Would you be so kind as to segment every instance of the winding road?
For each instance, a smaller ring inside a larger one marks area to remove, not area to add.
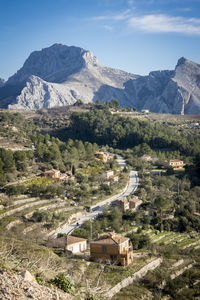
[[[81,226],[84,222],[92,219],[98,216],[105,208],[105,206],[110,204],[118,199],[122,197],[125,197],[129,195],[134,194],[138,186],[139,180],[137,171],[131,170],[129,176],[129,181],[127,185],[122,192],[119,193],[102,201],[97,204],[93,206],[91,206],[92,212],[87,213],[87,214],[83,213],[82,216],[80,216],[78,220],[72,224],[66,224],[61,228],[57,229],[55,235],[54,233],[54,237],[56,237],[58,233],[64,233],[68,235],[72,233],[75,229]],[[124,159],[120,156],[118,156],[117,160],[122,169],[125,165],[126,167],[126,163]]]

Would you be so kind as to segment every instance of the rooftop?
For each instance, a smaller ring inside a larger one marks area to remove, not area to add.
[[[99,244],[114,245],[118,245],[124,242],[129,240],[129,238],[122,236],[109,233],[110,234],[107,234],[103,235],[96,239],[91,242],[91,244]]]

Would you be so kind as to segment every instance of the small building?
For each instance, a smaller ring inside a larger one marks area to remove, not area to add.
[[[122,198],[116,201],[116,207],[120,209],[120,210],[124,212],[125,211],[129,209],[129,203],[127,199],[128,198]]]
[[[100,160],[101,160],[106,163],[108,161],[109,157],[109,155],[103,152],[98,151],[98,152],[95,153],[95,157]]]
[[[129,202],[129,208],[130,210],[134,210],[134,211],[138,209],[138,207],[142,204],[142,200],[138,199],[138,197],[133,197],[135,198],[132,198],[128,200]]]
[[[95,261],[99,261],[106,262],[108,261],[114,264],[118,264],[123,266],[127,266],[133,262],[133,253],[132,246],[130,242],[129,238],[119,235],[114,234],[116,233],[108,233],[101,236],[98,236],[97,239],[93,240],[90,244],[90,254],[91,260]]]
[[[58,237],[60,238],[50,239],[48,242],[48,247],[57,248],[62,248],[63,250],[72,252],[73,254],[85,251],[87,248],[87,240],[85,239],[69,235],[68,236]]]
[[[144,113],[149,113],[149,110],[147,109],[142,109],[141,112]]]
[[[77,253],[85,251],[87,248],[87,240],[82,238],[76,237],[69,235],[66,239],[65,250],[71,251],[73,253]]]
[[[142,204],[142,200],[138,199],[138,197],[134,196],[136,197],[130,198],[132,199],[122,198],[120,199],[115,202],[116,203],[116,207],[117,207],[122,211],[130,210],[134,211],[138,209],[138,207]]]
[[[48,170],[44,172],[44,176],[49,178],[56,179],[60,179],[60,171],[59,170],[51,169],[52,170]]]
[[[171,160],[165,161],[165,165],[168,167],[172,167],[174,171],[175,170],[184,169],[184,162],[182,160],[174,159],[175,160]]]
[[[110,170],[108,170],[104,172],[101,176],[102,178],[107,180],[113,177],[114,175],[114,171]]]
[[[140,158],[145,161],[148,161],[146,162],[152,161],[152,157],[149,155],[145,154],[140,157]]]
[[[45,177],[55,179],[65,180],[66,178],[66,174],[60,172],[59,170],[51,169],[52,170],[45,171],[44,174]]]

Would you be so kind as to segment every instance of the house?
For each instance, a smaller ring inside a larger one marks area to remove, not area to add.
[[[148,161],[146,162],[152,161],[152,157],[149,155],[145,154],[140,157],[140,158],[145,161]]]
[[[174,159],[175,160],[171,160],[165,161],[165,165],[168,167],[172,167],[174,171],[175,170],[184,169],[184,162],[182,160]]]
[[[113,177],[114,176],[114,172],[112,170],[108,170],[104,172],[101,176],[102,178],[107,180]]]
[[[118,200],[116,200],[116,207],[120,209],[120,210],[124,212],[125,211],[129,209],[129,203],[127,199],[128,198],[122,198]]]
[[[138,197],[134,196],[136,197],[130,198],[132,199],[122,198],[120,199],[115,202],[116,203],[116,207],[118,207],[121,211],[132,210],[134,211],[137,210],[138,207],[142,204],[142,200],[138,199]]]
[[[52,170],[45,171],[44,174],[45,177],[55,179],[65,180],[66,178],[66,174],[61,173],[59,170],[51,169]]]
[[[134,211],[138,209],[138,207],[142,204],[142,200],[138,199],[138,197],[133,197],[135,198],[132,198],[128,200],[129,202],[129,209]]]
[[[48,247],[57,248],[61,248],[65,250],[65,251],[69,251],[73,253],[77,253],[85,251],[87,248],[87,240],[85,239],[69,235],[68,236],[58,237],[60,238],[50,239],[48,242]]]
[[[95,155],[96,158],[100,160],[101,160],[106,163],[110,158],[109,159],[109,155],[103,152],[96,152]]]
[[[142,109],[141,112],[144,113],[149,113],[149,110],[147,109]]]
[[[133,253],[132,246],[130,242],[129,238],[123,236],[117,235],[114,233],[109,233],[98,237],[90,243],[90,254],[91,260],[96,261],[104,261],[104,262],[108,261],[112,263],[117,264],[124,266],[126,266],[132,263],[133,261]]]
[[[66,242],[65,247],[64,249],[72,252],[73,253],[77,253],[85,251],[87,248],[87,240],[82,238],[76,237],[70,235],[66,237]]]
[[[52,170],[48,170],[44,172],[44,176],[49,178],[56,179],[60,179],[60,171],[59,170],[51,169]]]

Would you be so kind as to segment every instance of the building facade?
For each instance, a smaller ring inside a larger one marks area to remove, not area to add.
[[[130,242],[129,238],[112,233],[108,233],[98,237],[97,239],[93,240],[90,244],[90,254],[91,260],[96,261],[109,262],[114,264],[118,264],[123,266],[127,266],[133,262],[133,253],[132,246]]]
[[[182,169],[184,169],[184,162],[181,160],[175,159],[173,160],[169,160],[165,162],[165,165],[169,167],[171,167],[175,170]]]

